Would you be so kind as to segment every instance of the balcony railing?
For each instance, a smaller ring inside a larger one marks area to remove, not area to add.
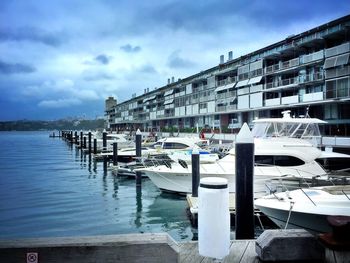
[[[217,86],[222,86],[230,84],[236,82],[236,78],[234,77],[228,77],[228,78],[221,80],[217,82]]]
[[[324,79],[324,75],[323,72],[316,72],[316,73],[305,75],[300,75],[299,78],[299,83],[306,83],[316,81],[320,81]]]
[[[294,77],[294,78],[285,79],[276,81],[274,82],[266,83],[265,87],[268,89],[280,87],[296,84],[300,83],[299,82],[298,77]]]

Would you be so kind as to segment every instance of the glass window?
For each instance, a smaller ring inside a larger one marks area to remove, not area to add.
[[[305,162],[301,160],[300,159],[293,156],[274,156],[274,161],[275,165],[280,166],[297,166],[305,164]]]

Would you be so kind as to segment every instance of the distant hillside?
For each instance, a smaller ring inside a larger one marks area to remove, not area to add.
[[[48,130],[90,130],[103,129],[105,126],[105,119],[98,119],[96,120],[68,120],[46,121],[32,121],[28,120],[12,121],[0,122],[0,131],[25,131]]]

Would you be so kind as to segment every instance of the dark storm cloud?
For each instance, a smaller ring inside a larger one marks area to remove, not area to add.
[[[179,1],[168,1],[157,5],[145,6],[139,9],[138,16],[143,22],[138,25],[141,29],[152,28],[162,25],[172,30],[177,30],[184,29],[188,31],[207,33],[214,34],[232,28],[239,28],[241,24],[248,21],[251,26],[269,26],[273,29],[280,28],[295,22],[309,21],[312,19],[319,18],[321,13],[326,17],[329,10],[336,11],[341,16],[345,10],[349,10],[349,5],[348,1],[335,1],[321,0],[316,2],[300,0],[290,1],[271,0],[269,1],[253,0],[248,2],[244,0],[223,0],[219,1],[215,0],[197,1]]]
[[[195,63],[187,59],[183,58],[182,59],[179,55],[179,51],[175,51],[170,55],[168,59],[168,63],[167,63],[169,67],[174,69],[177,68],[187,68],[195,66]]]
[[[104,65],[105,65],[109,64],[111,57],[108,56],[104,54],[101,54],[95,57],[95,61],[96,61]]]
[[[32,27],[21,27],[23,28],[14,29],[4,28],[0,28],[0,41],[26,41],[37,42],[50,46],[57,47],[61,45],[63,41],[63,36],[58,34],[51,33],[38,28]]]
[[[32,66],[27,64],[13,63],[15,64],[8,63],[1,61],[0,62],[0,73],[3,74],[25,74],[32,73],[36,71],[35,67]]]
[[[141,51],[141,47],[139,46],[133,46],[129,44],[127,44],[122,46],[119,48],[125,52],[130,53],[136,53],[140,51]]]

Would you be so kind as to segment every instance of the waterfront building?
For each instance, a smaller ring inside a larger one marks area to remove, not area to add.
[[[255,118],[270,117],[280,117],[283,110],[291,110],[293,116],[305,115],[307,107],[309,115],[329,122],[321,128],[324,135],[331,135],[350,136],[350,105],[349,101],[350,73],[349,57],[350,53],[350,14],[297,35],[292,35],[279,42],[234,59],[232,51],[228,53],[227,60],[221,54],[219,64],[211,68],[186,78],[177,80],[169,79],[167,85],[153,90],[145,89],[143,94],[139,96],[134,95],[129,100],[119,103],[111,97],[106,100],[106,113],[108,124],[108,128],[112,130],[124,129],[161,130],[171,129],[188,131],[194,127],[205,127],[223,132],[235,132],[245,121],[250,125]]]

